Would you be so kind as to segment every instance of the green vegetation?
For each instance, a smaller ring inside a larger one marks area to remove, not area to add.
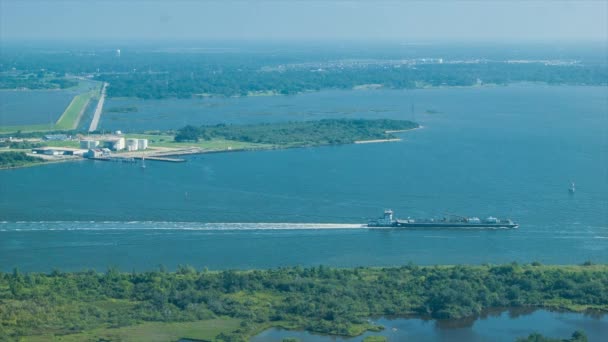
[[[358,141],[397,138],[385,132],[390,131],[408,130],[419,127],[415,122],[401,120],[369,120],[325,119],[327,120],[247,125],[223,125],[195,127],[187,126],[179,130],[174,138],[176,142],[207,140],[219,138],[229,140],[285,146],[307,146],[351,143]]]
[[[443,86],[474,86],[480,84],[507,84],[517,82],[541,82],[549,84],[607,85],[608,69],[602,50],[595,48],[578,50],[574,53],[562,50],[558,53],[540,48],[529,55],[542,56],[548,59],[581,60],[581,63],[552,65],[538,60],[527,63],[510,63],[506,61],[513,57],[513,47],[490,46],[467,49],[468,58],[483,60],[478,63],[429,63],[409,60],[412,64],[399,62],[408,59],[441,55],[453,61],[465,58],[458,49],[448,48],[442,51],[421,48],[414,53],[394,47],[322,49],[297,47],[280,52],[273,48],[266,52],[255,49],[239,53],[221,52],[210,54],[193,53],[187,49],[180,52],[141,48],[136,54],[124,55],[118,58],[104,48],[88,55],[77,53],[50,53],[36,49],[20,49],[7,46],[0,57],[0,88],[10,89],[25,88],[52,88],[69,86],[71,81],[63,75],[89,75],[95,72],[97,80],[111,83],[107,90],[109,97],[168,98],[189,98],[193,96],[237,96],[293,94],[324,89],[383,88],[407,89]]]
[[[382,336],[368,336],[363,339],[363,342],[387,342],[388,340],[386,337]]]
[[[46,124],[40,124],[36,125],[29,125],[7,126],[0,126],[0,134],[7,135],[12,135],[17,136],[21,133],[32,132],[45,132],[56,131],[54,125]]]
[[[220,67],[214,65],[183,67],[179,69],[166,65],[158,66],[169,71],[156,73],[131,72],[102,74],[96,80],[109,82],[108,97],[136,97],[145,99],[174,97],[181,98],[189,98],[198,94],[230,96],[247,96],[253,94],[281,94],[286,95],[325,89],[351,89],[372,84],[381,87],[397,89],[409,89],[445,86],[478,86],[478,80],[483,80],[483,84],[496,84],[503,85],[516,82],[541,82],[550,84],[605,85],[608,78],[608,68],[604,65],[598,66],[594,65],[588,66],[576,65],[548,66],[540,63],[513,64],[498,62],[458,64],[419,64],[414,68],[406,66],[396,68],[387,66],[381,63],[349,68],[323,68],[322,72],[316,72],[319,67],[294,66],[286,68],[259,67],[255,65],[240,65],[233,66],[225,64]]]
[[[125,138],[137,138],[148,139],[152,149],[157,148],[185,148],[196,147],[208,152],[216,151],[239,150],[266,149],[274,148],[274,145],[262,144],[220,139],[205,140],[176,142],[174,134],[164,133],[159,133],[157,134],[126,134]]]
[[[283,337],[282,342],[300,342],[300,340],[296,338],[289,337],[288,338],[284,338]]]
[[[206,341],[210,341],[223,332],[235,330],[239,328],[240,320],[233,318],[217,318],[208,320],[189,322],[174,322],[170,323],[162,322],[148,322],[131,326],[116,328],[100,328],[80,333],[65,335],[40,335],[28,336],[25,340],[29,342],[45,342],[52,339],[67,342],[94,341],[105,341],[137,342],[141,341],[152,342],[157,342],[178,341],[182,336],[187,336],[191,339]]]
[[[32,335],[42,340],[61,335],[77,340],[92,336],[96,339],[107,339],[112,335],[127,339],[135,339],[146,331],[163,330],[172,336],[190,337],[215,335],[214,341],[241,341],[271,326],[277,326],[289,329],[305,329],[313,332],[352,336],[381,328],[367,323],[367,317],[387,315],[419,315],[440,318],[460,318],[477,314],[487,307],[531,307],[579,310],[593,309],[608,310],[608,265],[576,266],[534,266],[514,264],[494,266],[444,266],[422,267],[412,265],[396,268],[371,268],[337,269],[320,266],[309,268],[296,267],[267,270],[209,272],[181,266],[174,274],[165,271],[122,273],[112,268],[102,274],[91,271],[71,273],[54,272],[50,274],[28,273],[0,273],[0,340]],[[225,319],[225,325],[208,323],[218,319]],[[205,327],[217,327],[211,334]],[[201,332],[192,332],[200,326]]]
[[[0,152],[0,169],[7,168],[20,167],[32,165],[44,162],[44,160],[39,158],[28,156],[25,152],[11,151],[4,152]]]
[[[126,106],[122,107],[114,107],[103,110],[106,112],[113,113],[129,113],[138,112],[138,108],[135,106]]]
[[[76,80],[70,78],[66,78],[56,73],[48,73],[44,71],[38,71],[36,72],[10,72],[0,73],[0,89],[64,89],[78,86],[79,82]]]
[[[0,148],[5,147],[3,148],[28,150],[34,148],[38,148],[43,146],[43,144],[39,142],[21,141],[10,141],[6,140],[4,141],[0,141]]]
[[[515,342],[587,342],[588,339],[585,333],[581,331],[575,331],[570,339],[559,339],[549,338],[537,333],[530,334],[527,338],[518,338]]]
[[[86,93],[77,95],[74,98],[60,117],[55,124],[53,129],[62,130],[71,130],[76,129],[83,113],[92,98],[96,96],[97,92],[91,91]]]

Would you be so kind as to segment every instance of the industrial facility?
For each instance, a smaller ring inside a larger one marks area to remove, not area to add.
[[[113,151],[119,151],[124,150],[131,151],[144,150],[148,148],[148,139],[143,139],[131,138],[125,139],[124,137],[116,136],[99,136],[94,139],[90,138],[87,138],[80,140],[80,148],[91,150],[89,149],[105,148],[109,149]]]

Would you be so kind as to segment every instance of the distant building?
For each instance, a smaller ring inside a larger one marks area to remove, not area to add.
[[[42,147],[43,148],[38,148],[32,149],[32,153],[36,154],[51,155],[60,155],[64,153],[54,148]]]
[[[99,141],[95,140],[84,139],[86,140],[80,140],[80,148],[85,149],[93,149],[99,146]]]
[[[144,150],[148,148],[148,139],[137,139],[138,147],[139,150]]]
[[[84,157],[89,158],[97,158],[102,156],[102,150],[100,149],[89,149],[84,155]]]
[[[38,148],[32,149],[32,152],[36,154],[53,155],[51,156],[64,155],[83,155],[86,151],[87,150],[80,149],[60,147],[40,147],[42,148]]]
[[[53,134],[49,135],[45,135],[44,137],[44,140],[53,141],[62,141],[69,140],[70,137],[68,135],[64,134]]]

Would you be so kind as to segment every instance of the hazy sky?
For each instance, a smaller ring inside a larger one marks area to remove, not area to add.
[[[0,38],[4,40],[39,39],[67,40],[78,39],[103,40],[165,40],[169,39],[200,40],[380,40],[408,42],[435,41],[457,42],[462,41],[608,41],[608,0],[592,1],[457,1],[453,0],[433,1],[301,1],[290,0],[276,1],[197,1],[175,0],[171,1],[63,0],[0,0]]]

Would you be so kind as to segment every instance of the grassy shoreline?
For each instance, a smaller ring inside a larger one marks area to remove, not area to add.
[[[369,317],[420,317],[440,319],[474,317],[491,308],[532,308],[581,312],[591,310],[608,312],[608,265],[549,265],[512,263],[500,265],[407,266],[370,268],[288,267],[267,270],[225,271],[200,271],[181,265],[176,272],[156,271],[123,273],[111,268],[106,273],[87,272],[20,273],[17,269],[12,273],[0,273],[0,306],[6,309],[0,312],[0,332],[4,331],[4,338],[22,338],[26,341],[55,340],[71,341],[108,339],[141,340],[142,334],[158,332],[170,333],[172,337],[202,339],[214,341],[243,341],[271,327],[343,336],[357,336],[367,331],[377,331],[383,328],[368,322]],[[221,329],[210,331],[211,327],[218,328],[217,319],[225,323]]]
[[[147,157],[163,156],[254,151],[346,145],[351,144],[386,143],[401,141],[395,134],[399,134],[420,128],[419,124],[405,120],[358,120],[340,119],[338,120],[326,120],[250,125],[223,125],[195,127],[187,126],[173,135],[167,132],[159,132],[155,134],[136,133],[123,135],[127,138],[141,138],[148,139],[150,148],[146,151],[124,152],[115,153],[117,157],[141,157],[143,153]],[[75,141],[45,142],[46,146],[65,147],[77,148],[79,143]],[[186,135],[183,131],[187,129],[194,131]],[[178,140],[185,135],[188,139]]]

